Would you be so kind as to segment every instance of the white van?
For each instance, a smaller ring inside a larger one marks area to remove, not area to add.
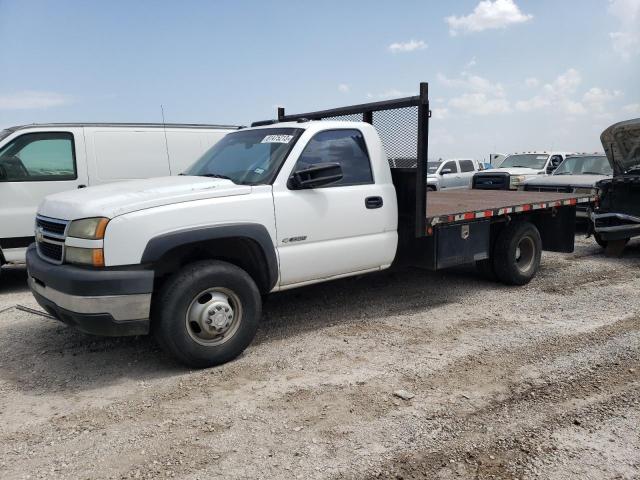
[[[34,241],[34,223],[37,207],[45,196],[58,192],[118,181],[179,174],[192,164],[208,149],[229,132],[237,130],[236,126],[171,124],[35,124],[9,128],[0,132],[0,264],[24,262],[26,247]]]

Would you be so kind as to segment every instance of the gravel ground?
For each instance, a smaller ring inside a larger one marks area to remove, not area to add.
[[[605,258],[592,240],[579,237],[574,255],[544,254],[541,274],[527,287],[511,288],[485,281],[468,269],[434,273],[404,269],[272,295],[265,307],[264,321],[254,344],[237,360],[219,368],[188,372],[162,353],[149,338],[105,339],[84,335],[53,321],[11,307],[17,304],[38,308],[26,290],[24,269],[5,270],[0,281],[0,478],[28,478],[313,478],[640,479],[640,295],[640,241],[632,242],[621,259]]]

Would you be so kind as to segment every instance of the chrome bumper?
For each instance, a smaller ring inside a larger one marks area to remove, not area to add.
[[[67,294],[42,285],[29,275],[28,283],[32,291],[48,300],[64,310],[79,314],[108,314],[116,321],[125,321],[149,318],[151,301],[151,293],[146,294],[91,296],[79,296]]]

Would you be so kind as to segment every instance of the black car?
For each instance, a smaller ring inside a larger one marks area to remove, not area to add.
[[[599,181],[596,185],[599,192],[599,205],[592,215],[593,225],[596,240],[613,254],[622,252],[623,248],[630,238],[640,235],[640,118],[614,124],[606,129],[601,135],[601,141],[614,173],[612,178]]]

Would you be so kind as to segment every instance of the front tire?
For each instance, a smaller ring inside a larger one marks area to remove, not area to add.
[[[199,261],[186,266],[170,278],[163,286],[155,302],[153,327],[160,346],[176,357],[180,362],[190,367],[203,368],[225,363],[239,356],[253,339],[258,327],[262,307],[260,293],[253,279],[242,269],[232,264],[222,261]]]
[[[493,252],[494,258],[494,270],[497,277],[501,282],[510,285],[524,285],[530,282],[535,275],[540,265],[542,246],[541,237],[536,227],[528,222],[514,222],[504,227],[498,236]]]

